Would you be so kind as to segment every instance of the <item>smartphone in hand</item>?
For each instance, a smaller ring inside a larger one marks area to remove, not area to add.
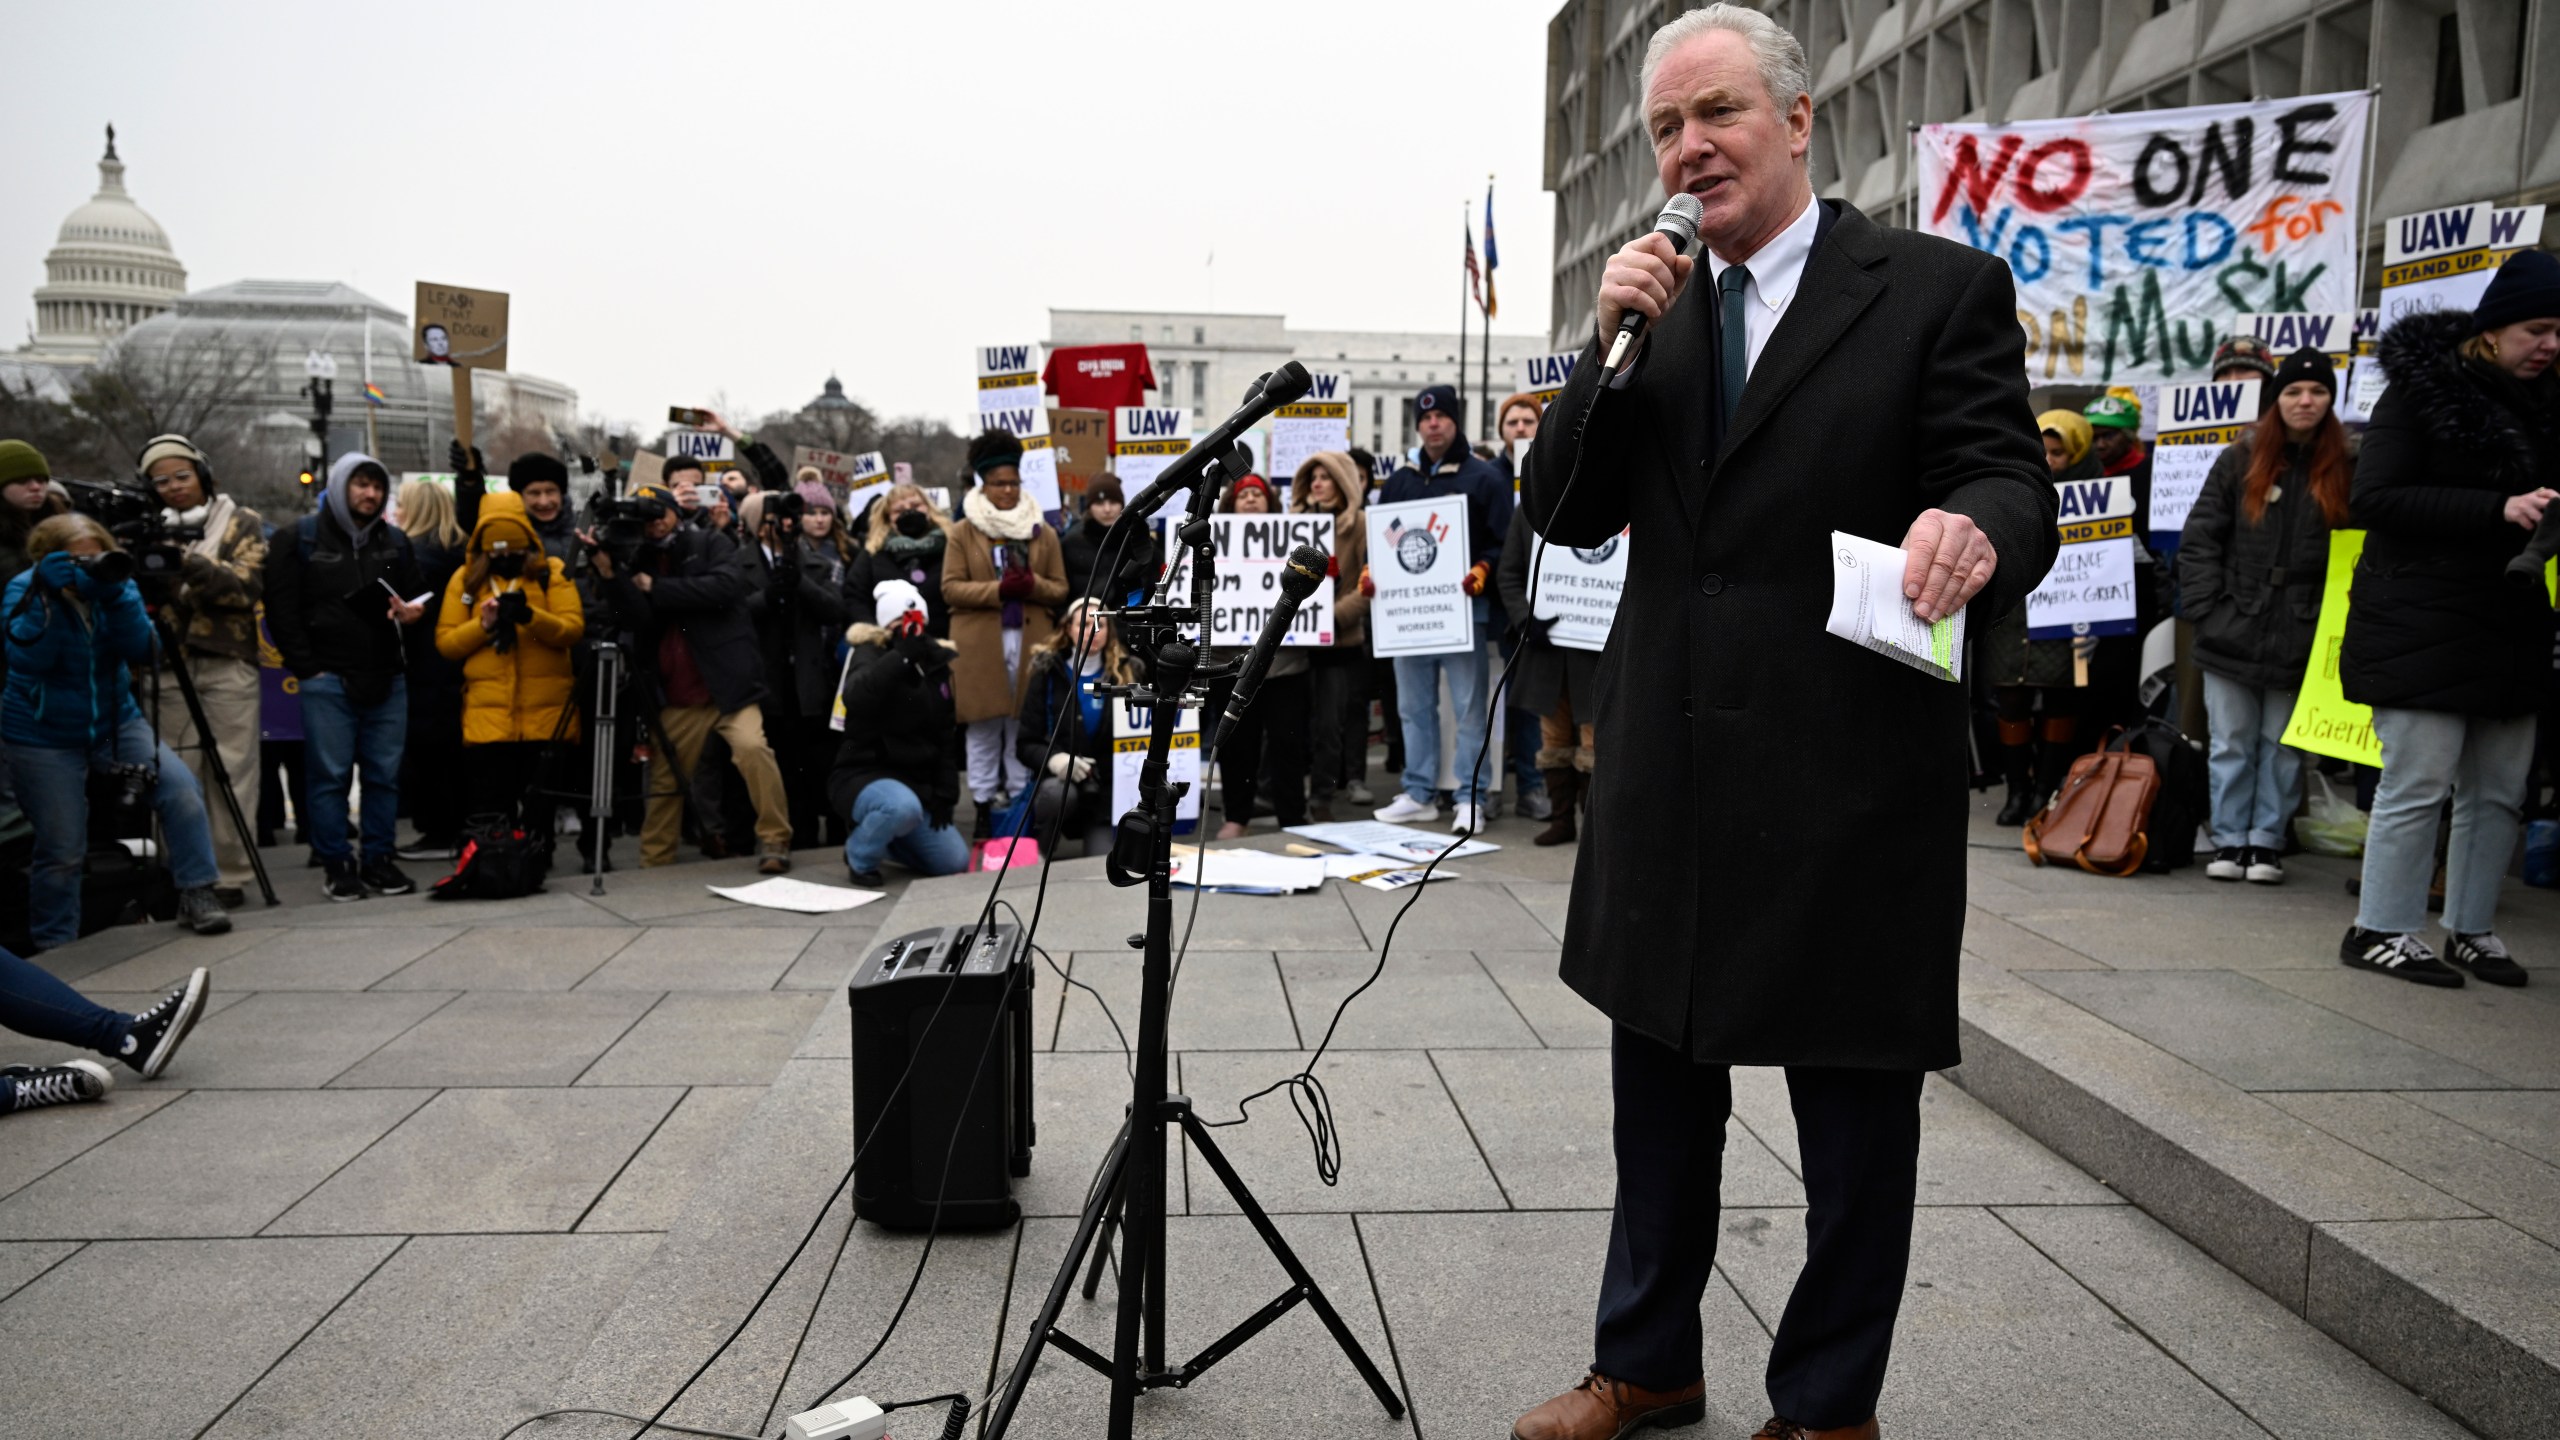
[[[711,413],[703,409],[692,407],[670,406],[668,412],[668,423],[696,428],[705,428],[711,424]]]

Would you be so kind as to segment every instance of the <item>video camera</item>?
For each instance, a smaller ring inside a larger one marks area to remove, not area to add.
[[[639,553],[647,538],[647,526],[670,513],[668,504],[652,496],[622,497],[600,491],[588,500],[584,528],[596,538],[591,548],[605,553],[617,569],[626,571],[636,567]]]
[[[96,521],[112,535],[130,558],[131,575],[159,595],[174,593],[183,565],[186,544],[203,538],[202,526],[170,526],[158,498],[130,488],[99,481],[63,480],[74,510]],[[110,584],[123,577],[111,573],[119,567],[97,567]],[[113,556],[93,557],[105,561]]]

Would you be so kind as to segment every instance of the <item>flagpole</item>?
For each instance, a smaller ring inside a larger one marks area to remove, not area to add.
[[[1471,279],[1466,269],[1462,265],[1461,278],[1461,325],[1456,390],[1462,394],[1468,351],[1468,315],[1473,302],[1471,292]],[[1471,201],[1462,201],[1462,238],[1468,251],[1472,250],[1472,240],[1469,232]]]
[[[367,453],[379,459],[380,453],[376,436],[375,411],[379,408],[372,395],[371,356],[371,313],[369,306],[364,309],[364,326],[362,360]]]
[[[1482,352],[1480,359],[1479,424],[1490,411],[1489,383],[1491,342],[1491,328],[1495,256],[1491,223],[1491,212],[1493,175],[1489,172],[1485,220],[1488,244],[1485,248],[1484,326]],[[1481,431],[1498,450],[1500,446],[1499,424],[1491,431]]]

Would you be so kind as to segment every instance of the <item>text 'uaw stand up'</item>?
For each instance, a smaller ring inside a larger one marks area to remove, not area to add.
[[[1301,1302],[1315,1312],[1392,1418],[1405,1413],[1400,1399],[1183,1097],[1167,1090],[1168,1019],[1173,977],[1174,897],[1170,870],[1177,801],[1188,787],[1169,780],[1168,759],[1182,710],[1196,704],[1204,718],[1217,713],[1232,691],[1239,710],[1249,701],[1298,603],[1324,575],[1324,556],[1294,557],[1287,592],[1253,653],[1242,663],[1202,664],[1201,648],[1183,635],[1193,627],[1205,644],[1216,580],[1208,516],[1221,485],[1251,468],[1249,454],[1234,444],[1238,433],[1309,387],[1304,369],[1293,362],[1268,377],[1247,404],[1130,504],[1121,524],[1136,528],[1184,484],[1196,486],[1177,540],[1192,551],[1193,596],[1187,606],[1156,602],[1114,613],[1121,634],[1148,673],[1143,685],[1099,687],[1103,692],[1150,711],[1151,728],[1136,807],[1121,818],[1107,869],[1113,884],[1147,886],[1140,1011],[1131,1103],[1022,1351],[989,1418],[988,1440],[1005,1434],[1044,1348],[1055,1347],[1111,1379],[1108,1437],[1131,1440],[1137,1395],[1149,1389],[1186,1387]],[[1185,1363],[1169,1367],[1166,1360],[1166,1137],[1176,1126],[1207,1163],[1288,1277],[1290,1286]],[[1083,1293],[1093,1298],[1114,1226],[1123,1232],[1115,1338],[1108,1356],[1059,1329],[1061,1311],[1089,1252],[1095,1263]]]

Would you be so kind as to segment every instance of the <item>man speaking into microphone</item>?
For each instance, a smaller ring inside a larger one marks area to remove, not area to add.
[[[1807,1260],[1776,1332],[1766,1378],[1775,1440],[1871,1438],[1910,1250],[1923,1073],[1958,1063],[1956,984],[1965,908],[1967,726],[1965,688],[1828,634],[1834,530],[1902,546],[1905,594],[1924,621],[1969,608],[1976,628],[2021,602],[2054,559],[2056,504],[2031,416],[2012,276],[1994,256],[1872,222],[1848,204],[1814,199],[1805,164],[1813,113],[1803,47],[1760,12],[1716,3],[1656,31],[1642,69],[1643,111],[1666,195],[1695,197],[1699,245],[1682,255],[1660,231],[1628,243],[1605,267],[1595,336],[1530,452],[1524,501],[1553,544],[1592,548],[1632,526],[1622,617],[1596,672],[1598,766],[1562,953],[1562,979],[1612,1018],[1616,1202],[1587,1376],[1516,1423],[1515,1440],[1601,1440],[1702,1418],[1701,1299],[1712,1269],[1732,1065],[1785,1066],[1809,1203]],[[1645,327],[1614,376],[1602,364],[1628,313]]]

